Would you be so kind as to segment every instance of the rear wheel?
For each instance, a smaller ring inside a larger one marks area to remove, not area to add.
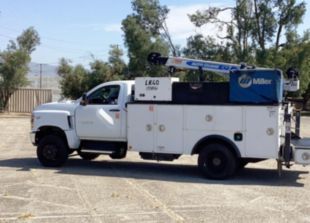
[[[230,177],[235,173],[237,166],[237,161],[235,156],[228,147],[222,144],[209,144],[204,147],[199,154],[198,161],[198,167],[205,177],[212,179],[225,179]]]
[[[78,151],[78,153],[83,160],[88,160],[88,161],[96,159],[98,157],[99,157],[100,154],[92,153],[90,153]]]
[[[63,165],[67,160],[69,151],[64,141],[60,136],[52,135],[48,135],[46,136],[45,136],[39,141],[37,149],[37,156],[40,162],[43,166],[50,167],[58,167]]]

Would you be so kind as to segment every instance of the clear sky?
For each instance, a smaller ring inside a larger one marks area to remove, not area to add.
[[[34,26],[41,38],[41,44],[32,55],[32,61],[38,63],[43,63],[57,65],[59,58],[63,57],[71,59],[75,63],[81,63],[85,65],[91,61],[91,55],[97,58],[106,60],[110,44],[118,44],[124,48],[123,41],[123,34],[120,28],[122,19],[132,12],[131,5],[131,1],[127,0],[66,0],[0,0],[0,50],[5,49],[7,44],[10,39],[14,39],[25,29],[30,26]],[[235,1],[231,0],[211,1],[213,0],[160,0],[161,4],[166,5],[170,8],[170,12],[168,20],[168,24],[174,43],[184,46],[186,42],[186,38],[198,32],[209,33],[211,29],[197,30],[189,21],[187,15],[194,12],[198,9],[207,8],[210,4],[221,6],[233,5]],[[310,1],[306,0],[307,4],[307,13],[302,24],[299,29],[301,33],[310,27]],[[227,17],[229,20],[229,15],[222,15]]]

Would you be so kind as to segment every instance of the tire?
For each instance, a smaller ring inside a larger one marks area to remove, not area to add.
[[[126,147],[122,147],[119,149],[120,150],[116,152],[109,155],[111,159],[122,159],[126,157],[127,151]]]
[[[43,166],[50,167],[58,167],[63,165],[67,160],[69,151],[64,141],[61,137],[54,135],[47,135],[42,138],[39,142],[37,148],[37,156],[40,162]]]
[[[228,147],[222,144],[209,144],[203,148],[199,154],[198,161],[198,166],[203,175],[208,178],[211,179],[221,180],[226,179],[230,177],[236,172],[237,164],[237,160],[235,156]]]
[[[240,169],[240,170],[245,168],[245,167],[249,162],[245,160],[241,159],[238,161],[238,169]]]
[[[78,151],[78,153],[83,160],[85,160],[90,161],[96,159],[98,157],[99,157],[100,154],[92,153],[90,153]]]

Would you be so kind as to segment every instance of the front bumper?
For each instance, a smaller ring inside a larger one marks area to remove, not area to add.
[[[30,139],[33,145],[36,145],[36,131],[31,131],[30,134]]]

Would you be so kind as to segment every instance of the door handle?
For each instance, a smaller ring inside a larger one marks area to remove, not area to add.
[[[120,112],[120,109],[111,109],[108,111],[113,112]]]

